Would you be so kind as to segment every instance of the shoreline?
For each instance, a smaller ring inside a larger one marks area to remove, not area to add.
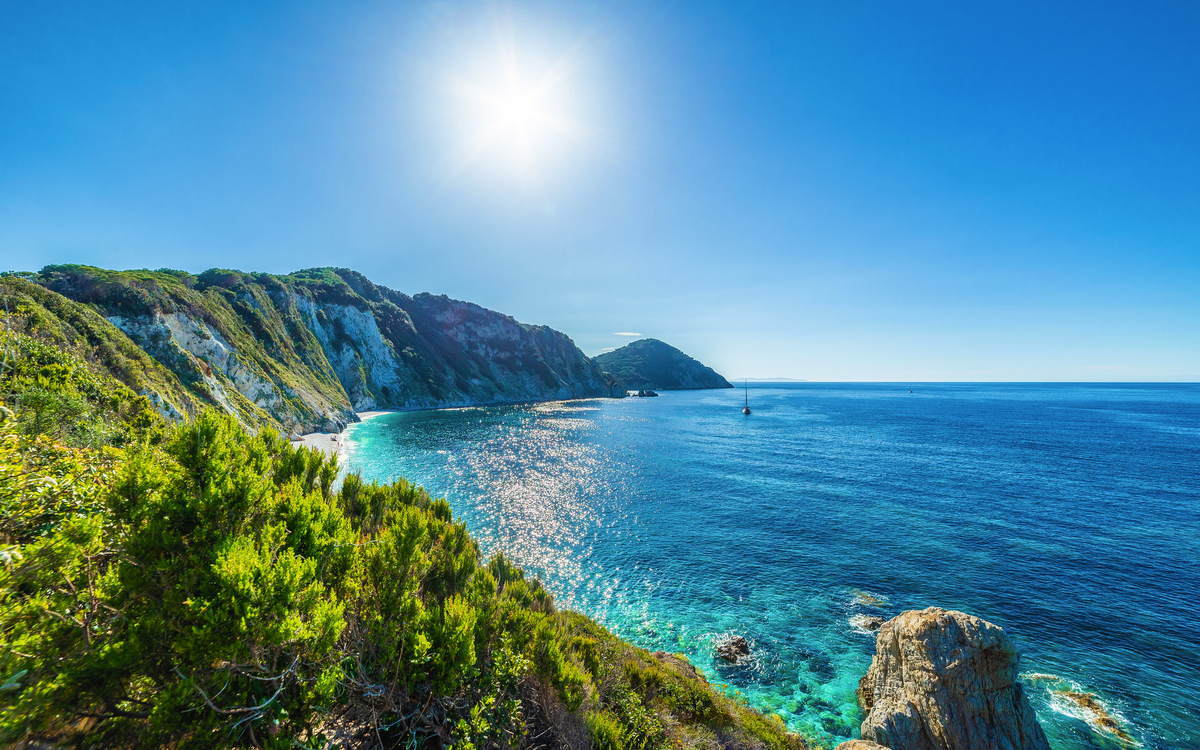
[[[346,452],[345,434],[351,425],[347,425],[341,432],[318,432],[303,434],[297,439],[289,440],[294,447],[305,447],[317,449],[327,454],[333,454],[337,456],[339,465],[344,468],[345,464]],[[365,411],[356,413],[360,423],[388,414],[395,413],[395,411]]]
[[[628,396],[616,397],[591,396],[587,397],[541,401],[536,400],[436,406],[386,410],[355,412],[361,423],[388,414],[403,412],[432,411],[465,409],[486,407],[535,404],[585,400],[600,398],[628,398]],[[339,464],[344,466],[345,452],[346,447],[344,435],[353,423],[349,423],[341,432],[316,432],[303,434],[297,439],[290,439],[291,445],[314,448],[328,454],[336,453],[339,459]]]
[[[355,412],[361,423],[388,414],[408,412],[453,410],[502,406],[520,406],[525,405],[590,400],[605,398],[616,399],[631,398],[626,396],[592,396],[575,398],[543,400],[508,401],[468,404],[457,404],[437,406]],[[341,432],[315,432],[303,434],[289,441],[293,446],[314,448],[328,454],[336,454],[343,469],[346,456],[346,441],[345,434],[354,423],[349,423]],[[722,389],[683,389],[687,390],[724,390]]]

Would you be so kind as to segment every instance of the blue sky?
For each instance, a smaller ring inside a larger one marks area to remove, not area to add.
[[[348,266],[400,291],[443,293],[567,332],[590,355],[629,341],[619,331],[665,339],[732,378],[778,376],[816,380],[1200,380],[1200,3],[1108,3],[298,2],[222,3],[0,3],[0,267],[33,270],[49,263],[76,262],[116,268],[235,268],[279,272],[320,265]]]

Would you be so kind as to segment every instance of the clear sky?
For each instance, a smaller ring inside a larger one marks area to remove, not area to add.
[[[280,272],[321,265],[347,266],[399,291],[443,293],[562,330],[590,354],[628,342],[632,332],[666,340],[732,378],[780,376],[813,380],[1200,380],[1200,6],[1198,2],[604,2],[0,2],[0,268],[27,270],[67,261],[116,268],[228,268]]]

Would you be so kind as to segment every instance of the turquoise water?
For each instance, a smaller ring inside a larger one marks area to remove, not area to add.
[[[861,718],[853,692],[874,651],[874,636],[855,625],[856,618],[936,605],[967,611],[1004,626],[1020,647],[1032,699],[1054,748],[1200,748],[1200,644],[1194,617],[1200,573],[1200,385],[915,385],[790,385],[751,386],[752,416],[741,415],[742,391],[665,392],[661,397],[389,414],[351,428],[348,467],[380,481],[405,476],[449,500],[488,553],[502,549],[544,580],[561,605],[583,611],[644,648],[682,651],[713,680],[803,732],[831,739],[855,736]],[[751,640],[754,658],[748,666],[730,667],[712,656],[713,643],[732,632]],[[1128,742],[1094,728],[1098,717],[1061,692],[1088,693],[1120,723]]]

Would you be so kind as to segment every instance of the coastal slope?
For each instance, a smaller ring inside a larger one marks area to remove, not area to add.
[[[281,275],[213,269],[197,275],[179,271],[112,271],[81,265],[57,265],[36,273],[10,274],[4,278],[5,292],[36,312],[33,328],[63,329],[66,339],[85,341],[91,353],[103,342],[128,355],[112,373],[137,393],[147,396],[166,417],[194,416],[204,406],[217,406],[251,429],[269,426],[287,433],[341,430],[360,410],[432,408],[624,395],[619,382],[607,375],[564,334],[544,326],[529,325],[474,304],[428,294],[408,295],[377,284],[349,269],[317,268]]]
[[[404,479],[383,484],[340,473],[336,457],[288,442],[271,430],[249,432],[230,415],[205,407],[191,420],[169,423],[116,376],[165,390],[159,364],[94,311],[41,291],[26,279],[0,279],[0,576],[0,747],[229,748],[509,748],[513,750],[809,750],[781,721],[732,698],[679,655],[637,649],[583,614],[558,609],[550,592],[498,551],[488,558],[449,504]]]
[[[659,340],[648,338],[635,341],[614,351],[601,354],[594,358],[604,372],[609,373],[624,383],[625,387],[632,389],[671,390],[688,390],[722,388],[732,388],[731,384],[713,370],[675,348]]]

